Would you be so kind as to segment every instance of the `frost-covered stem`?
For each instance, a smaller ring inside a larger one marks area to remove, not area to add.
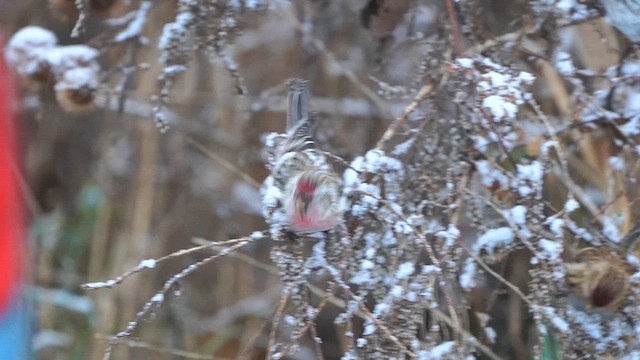
[[[87,13],[87,7],[88,9],[87,2],[89,0],[75,0],[75,5],[78,12],[78,18],[72,30],[71,35],[72,38],[76,38],[80,36],[84,30],[84,23],[86,19]]]
[[[119,33],[114,37],[114,42],[122,42],[130,40],[139,39],[143,30],[150,10],[152,6],[152,0],[144,0],[140,5],[133,19],[129,23],[126,28]]]
[[[171,355],[186,359],[203,360],[210,360],[212,355],[208,354],[203,354],[172,348],[164,347],[157,344],[153,344],[146,342],[134,340],[128,340],[122,343],[130,348],[137,348],[144,349],[158,353],[167,355]],[[112,336],[101,334],[97,334],[94,336],[98,339],[109,340]]]
[[[462,204],[464,200],[464,193],[467,188],[470,179],[472,175],[472,169],[468,168],[466,172],[462,175],[460,179],[457,180],[459,185],[458,188],[458,194],[453,204],[448,206],[449,207],[453,206],[454,210],[450,217],[450,222],[453,224],[457,224],[459,219],[462,208]],[[464,243],[463,240],[459,242]]]
[[[239,176],[239,177],[250,185],[257,189],[260,189],[261,185],[258,181],[232,163],[228,161],[196,140],[190,136],[186,136],[186,141],[197,149],[205,155],[218,163],[231,172]]]
[[[445,0],[445,3],[449,19],[450,19],[452,31],[452,35],[456,57],[462,57],[462,39],[460,31],[458,18],[453,0]]]
[[[442,270],[439,259],[437,258],[433,249],[424,236],[420,231],[413,226],[403,214],[399,212],[388,202],[384,199],[373,194],[365,191],[357,191],[357,192],[373,198],[382,203],[393,213],[404,221],[420,239],[423,244],[428,255],[434,266]]]
[[[243,83],[243,80],[238,70],[238,66],[234,60],[230,56],[224,52],[222,52],[218,55],[224,60],[225,68],[229,73],[234,80],[235,84],[236,93],[239,95],[245,95],[249,93]]]
[[[246,240],[230,247],[224,249],[217,254],[212,255],[185,268],[183,270],[166,281],[162,289],[154,294],[150,299],[136,315],[134,320],[129,322],[125,330],[118,333],[111,338],[104,353],[103,360],[110,359],[113,348],[118,344],[118,340],[122,338],[131,336],[143,319],[154,311],[154,309],[162,305],[164,301],[166,294],[176,283],[192,273],[204,265],[210,262],[226,255],[242,247],[251,242],[250,240]]]
[[[316,310],[311,318],[307,319],[307,323],[305,325],[299,332],[296,336],[291,339],[286,347],[281,351],[274,355],[278,358],[283,358],[304,335],[305,335],[307,331],[311,331],[314,342],[316,348],[316,352],[320,354],[319,359],[323,359],[321,350],[318,349],[318,345],[315,339],[317,336],[317,332],[315,326],[315,321],[320,313],[329,302],[329,299],[332,293],[335,286],[334,282],[327,291],[324,291],[324,297],[316,308]]]
[[[329,64],[333,67],[339,68],[342,74],[359,90],[376,105],[384,116],[392,118],[393,114],[386,103],[376,92],[360,81],[357,75],[349,68],[343,65],[330,50],[326,47],[324,43],[312,34],[309,30],[297,17],[290,8],[291,4],[282,0],[277,0],[275,3],[277,8],[284,14],[286,19],[312,43],[315,47],[324,57]]]
[[[267,354],[265,358],[267,360],[272,359],[273,350],[277,343],[276,338],[277,333],[277,329],[279,325],[280,319],[283,317],[284,309],[290,296],[292,287],[291,285],[287,285],[282,291],[282,295],[279,302],[279,305],[273,317],[269,336],[269,340],[267,348]]]
[[[469,332],[463,328],[462,328],[448,316],[444,313],[436,308],[427,310],[430,312],[437,318],[445,323],[449,326],[477,348],[490,358],[494,360],[500,360],[500,357]],[[333,305],[341,309],[346,309],[347,307],[345,300],[338,298],[334,295],[330,295],[328,301]],[[310,284],[306,286],[315,294],[319,296],[325,296],[325,291]],[[353,314],[362,320],[366,320],[369,316],[363,310],[356,310]],[[347,322],[346,331],[352,331],[352,326],[351,322]],[[349,346],[353,347],[353,343],[355,340],[354,338]]]
[[[369,319],[375,324],[377,328],[381,329],[385,336],[397,346],[406,354],[411,357],[415,358],[418,356],[400,342],[398,338],[377,318],[371,312],[358,298],[351,290],[351,288],[339,277],[340,275],[339,271],[333,267],[325,263],[324,267],[335,282],[344,291],[348,298],[358,303],[360,309],[368,319]]]
[[[421,87],[417,94],[409,105],[405,108],[400,116],[395,119],[393,123],[389,126],[383,135],[377,143],[374,149],[381,149],[385,146],[387,141],[394,135],[397,129],[408,117],[412,113],[413,113],[418,106],[430,93],[433,87],[431,84],[426,84]]]
[[[553,140],[553,145],[558,155],[559,169],[558,174],[560,179],[568,189],[570,195],[578,198],[583,205],[597,221],[602,222],[597,215],[599,212],[598,208],[588,195],[574,182],[569,174],[567,159],[568,158],[564,153],[561,146],[561,142],[558,136],[558,131],[555,130],[535,99],[532,98],[528,100],[528,104],[533,108],[537,116],[546,128],[549,135]]]
[[[258,338],[261,336],[263,331],[266,327],[269,322],[268,318],[263,320],[261,324],[253,336],[247,341],[242,350],[236,359],[246,359],[250,358],[250,355]]]
[[[499,356],[472,334],[457,324],[449,317],[438,309],[430,309],[429,311],[437,318],[445,323],[449,326],[455,331],[460,334],[468,341],[473,344],[476,348],[483,352],[485,355],[493,360],[502,360]]]
[[[118,116],[122,116],[124,112],[125,106],[127,99],[127,87],[129,87],[134,80],[134,70],[136,69],[137,65],[136,57],[142,45],[142,41],[134,41],[129,43],[127,51],[127,59],[126,63],[122,68],[122,78],[116,90],[116,94],[118,95],[118,106],[117,108]],[[122,34],[127,34],[126,31],[130,29],[133,23],[137,23],[140,28],[137,33],[126,35],[130,37],[124,40],[135,39],[139,39],[139,31],[141,31],[146,17],[147,10],[143,10],[143,3],[138,11],[136,16],[132,20],[126,30],[118,34],[115,39],[117,41]],[[148,9],[151,6],[151,1],[146,2]],[[140,14],[144,14],[141,18]]]
[[[517,237],[536,257],[541,258],[545,258],[539,254],[531,242],[529,242],[526,238],[521,232],[518,226],[507,216],[505,214],[496,204],[482,196],[468,189],[465,189],[465,193],[469,195],[477,198],[481,200],[496,211],[496,213],[504,219],[509,227],[513,230]]]
[[[503,46],[503,44],[515,41],[522,38],[527,35],[534,32],[533,27],[529,30],[524,31],[520,30],[498,36],[487,40],[480,44],[471,47],[466,49],[463,54],[464,57],[472,57],[484,52],[494,47]]]
[[[320,344],[321,344],[318,334],[316,326],[312,326],[309,331],[311,332],[311,335],[313,339],[314,347],[316,355],[319,360],[324,360],[324,358]]]
[[[594,215],[594,220],[599,219],[609,207],[613,206],[613,204],[621,198],[626,195],[626,189],[623,188],[618,191],[608,202],[601,206],[598,210]]]
[[[483,260],[462,241],[460,241],[461,247],[487,272],[499,281],[508,287],[528,304],[530,308],[534,306],[534,303],[515,285],[507,280],[502,276],[489,267]]]
[[[507,157],[511,166],[516,170],[518,161],[515,160],[505,144],[502,137],[498,136],[496,140],[499,146],[502,151]],[[479,110],[483,113],[484,117],[488,119],[488,123],[492,131],[496,134],[500,134],[500,132],[496,126],[495,122],[491,118],[491,116],[484,107]]]
[[[87,283],[81,285],[82,288],[89,290],[94,290],[104,288],[111,288],[116,285],[121,283],[128,277],[144,270],[145,269],[153,268],[158,264],[170,259],[207,249],[231,245],[231,244],[246,243],[258,238],[246,237],[219,242],[211,242],[204,245],[176,251],[172,253],[156,259],[150,259],[141,261],[137,266],[129,270],[116,278],[101,282]]]
[[[549,120],[542,110],[540,106],[533,97],[529,99],[528,98],[527,102],[533,109],[537,116],[546,128],[550,137],[552,138],[553,142],[553,147],[555,148],[558,155],[558,159],[561,165],[563,172],[569,173],[568,168],[567,157],[564,152],[561,146],[561,142],[558,136],[556,131],[551,124]]]
[[[594,216],[598,213],[598,208],[591,198],[580,186],[576,184],[568,173],[564,172],[562,168],[558,165],[556,165],[554,173],[563,183],[575,196],[580,202],[599,223],[602,220]]]
[[[374,198],[382,203],[393,213],[400,218],[411,228],[413,233],[417,236],[419,241],[425,249],[429,258],[435,267],[442,270],[436,274],[441,282],[441,285],[445,299],[453,320],[459,324],[459,319],[454,307],[452,298],[450,292],[450,287],[446,284],[448,280],[439,259],[436,255],[435,252],[427,240],[423,233],[413,226],[409,220],[403,214],[399,212],[384,199],[368,192],[360,191],[359,192]]]
[[[277,276],[279,273],[276,267],[261,262],[250,256],[243,253],[235,252],[229,254],[226,256],[240,260],[246,263],[251,266]],[[210,241],[199,238],[193,238],[192,241],[195,244],[211,244]],[[213,249],[217,248],[214,243]]]

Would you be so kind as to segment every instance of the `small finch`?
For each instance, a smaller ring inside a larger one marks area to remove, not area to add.
[[[315,117],[309,115],[309,93],[307,81],[295,79],[287,83],[289,88],[287,122],[288,130],[286,138],[277,150],[275,164],[272,169],[272,176],[275,184],[282,192],[281,202],[289,229],[295,233],[301,234],[333,229],[341,221],[343,210],[340,202],[341,190],[341,181],[327,160],[326,156],[316,148],[311,136],[311,131],[315,122]]]
[[[566,280],[573,293],[580,299],[584,301],[588,308],[603,308],[616,313],[625,306],[630,292],[630,278],[632,270],[629,264],[618,254],[605,247],[590,247],[582,250],[576,255],[572,262],[566,264]]]

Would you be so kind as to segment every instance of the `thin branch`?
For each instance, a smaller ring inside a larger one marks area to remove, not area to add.
[[[410,350],[403,344],[400,341],[380,320],[373,315],[363,302],[358,299],[349,286],[340,277],[340,272],[336,269],[326,263],[324,267],[332,278],[341,288],[347,295],[351,299],[357,302],[361,311],[365,314],[366,318],[370,319],[384,334],[386,337],[402,350],[402,352],[411,357],[415,358],[418,356]]]
[[[308,319],[303,329],[293,338],[289,342],[286,348],[276,354],[278,358],[283,358],[293,347],[307,331],[312,330],[312,333],[315,333],[315,321],[321,312],[328,303],[333,291],[333,284],[329,289],[329,290],[324,292],[324,296],[320,303],[316,308],[316,310],[312,318]],[[319,358],[322,359],[322,354],[320,350],[319,352],[316,345],[316,353],[320,352]],[[316,335],[312,335],[314,336],[314,343],[316,343],[315,338]]]
[[[219,258],[224,256],[241,247],[251,242],[251,238],[230,247],[226,248],[218,254],[212,255],[185,268],[165,282],[163,288],[150,298],[150,299],[136,315],[135,319],[129,322],[125,330],[118,333],[111,338],[104,353],[103,360],[109,360],[114,347],[119,343],[120,339],[131,336],[138,326],[140,322],[150,314],[163,303],[169,290],[175,286],[177,282],[188,276],[201,267]]]
[[[297,16],[292,12],[290,3],[280,0],[275,2],[277,8],[284,14],[286,19],[299,31],[304,34],[305,38],[309,40],[332,66],[339,68],[342,74],[359,90],[370,100],[376,105],[384,116],[390,118],[394,115],[390,110],[386,102],[374,91],[369,87],[361,82],[357,75],[351,70],[342,64],[330,50],[326,46],[322,41],[309,32],[308,28],[298,20]]]
[[[276,344],[277,344],[276,337],[280,319],[281,319],[284,312],[284,309],[290,296],[291,288],[292,287],[288,286],[282,291],[282,295],[280,299],[279,305],[274,315],[269,336],[269,340],[265,360],[269,360],[272,359],[273,351]]]
[[[140,348],[167,355],[175,356],[187,359],[192,359],[196,360],[200,359],[205,360],[225,360],[228,358],[215,357],[209,354],[203,354],[182,350],[164,347],[159,345],[141,341],[128,339],[119,343],[131,348]],[[95,338],[103,340],[110,340],[114,335],[95,334]]]
[[[245,172],[232,163],[228,161],[213,151],[210,150],[190,136],[186,136],[186,141],[208,157],[222,165],[224,168],[237,175],[243,180],[258,190],[261,186],[260,183]]]
[[[240,243],[244,244],[247,242],[259,239],[252,237],[244,237],[220,242],[211,242],[204,245],[176,251],[172,253],[156,259],[143,260],[134,268],[113,279],[101,282],[86,283],[81,285],[81,287],[88,290],[92,290],[104,288],[111,288],[116,285],[121,283],[130,276],[146,269],[153,268],[158,264],[171,259],[207,249],[218,248],[228,245]]]
[[[451,23],[452,34],[454,46],[456,57],[462,57],[462,36],[460,32],[460,28],[457,14],[453,0],[444,0],[446,7],[448,16]]]
[[[375,147],[377,149],[382,149],[393,135],[395,134],[400,125],[404,123],[410,114],[413,113],[418,106],[430,93],[433,88],[431,84],[424,84],[418,92],[410,104],[405,108],[400,116],[396,118],[394,122],[390,125],[383,135],[377,143]]]

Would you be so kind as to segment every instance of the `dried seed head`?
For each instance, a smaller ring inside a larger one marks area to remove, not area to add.
[[[604,246],[596,248],[587,248],[580,251],[571,262],[566,264],[566,280],[573,293],[586,304],[588,308],[601,308],[616,312],[620,311],[625,306],[630,290],[630,276],[632,271],[630,265],[621,257]]]
[[[93,109],[95,106],[96,93],[98,88],[98,74],[91,68],[75,68],[65,72],[55,85],[55,92],[56,98],[61,108],[68,112],[78,114],[87,112]]]
[[[49,52],[57,46],[57,37],[50,31],[37,26],[27,26],[15,33],[8,42],[5,50],[5,54],[8,64],[12,66],[23,81],[28,82],[43,83],[49,80],[51,76],[51,67],[46,57]]]

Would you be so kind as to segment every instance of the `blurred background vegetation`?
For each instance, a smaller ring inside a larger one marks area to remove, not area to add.
[[[106,84],[114,89],[126,78],[124,112],[113,106],[100,106],[89,113],[73,114],[60,109],[50,88],[24,92],[20,126],[23,136],[23,189],[30,217],[29,240],[31,261],[28,297],[33,300],[38,314],[34,343],[38,359],[102,359],[107,337],[123,329],[167,278],[208,254],[194,254],[162,263],[155,269],[137,274],[115,288],[87,292],[80,288],[83,283],[111,279],[136,266],[143,259],[155,258],[193,245],[192,239],[228,240],[265,228],[257,186],[267,175],[262,154],[263,133],[284,130],[285,80],[294,77],[309,78],[314,99],[311,107],[323,115],[317,133],[320,147],[348,160],[374,146],[392,119],[385,112],[396,114],[411,101],[404,95],[390,97],[383,108],[365,93],[385,83],[407,86],[421,77],[424,64],[429,62],[429,51],[452,50],[444,1],[418,1],[389,24],[364,26],[361,19],[375,1],[294,1],[292,6],[277,0],[268,8],[244,10],[235,18],[241,27],[225,51],[236,63],[246,94],[237,94],[237,80],[222,57],[196,52],[185,74],[171,87],[169,131],[161,134],[153,121],[151,97],[158,92],[156,80],[163,67],[156,44],[165,24],[175,19],[177,1],[154,0],[143,34],[149,42],[132,49],[108,43],[117,31],[104,20],[120,17],[139,6],[137,1],[104,1],[104,10],[91,14],[85,24],[86,31],[76,38],[70,37],[77,15],[72,1],[60,0],[0,1],[0,29],[5,40],[25,25],[38,25],[55,32],[61,44],[87,44],[103,50],[99,63],[110,72]],[[226,257],[205,266],[179,283],[182,296],[172,297],[136,335],[137,342],[115,348],[113,359],[233,358],[255,340],[254,358],[264,358],[269,329],[263,325],[277,307],[281,285],[270,264],[268,240],[246,246],[241,252],[260,264],[252,264],[242,257]],[[479,288],[477,296],[503,305],[491,315],[501,336],[494,349],[506,358],[527,359],[531,354],[534,337],[523,301],[506,290],[482,295]],[[569,28],[575,59],[585,68],[598,73],[617,63],[622,45],[614,31],[598,18]],[[489,0],[460,5],[463,21],[483,29],[476,37],[486,39],[515,30],[531,12],[525,1]],[[541,77],[533,89],[545,112],[570,116],[572,99],[562,80],[548,63],[532,61],[527,69]],[[611,153],[610,138],[602,134],[590,138],[575,166],[582,182],[607,187],[608,180],[594,169],[604,168]],[[501,269],[513,283],[526,289],[528,253],[516,252],[502,263]],[[330,314],[317,323],[327,359],[340,356]],[[323,51],[299,30],[292,14],[329,50]],[[531,135],[525,145],[535,152],[542,139]],[[121,76],[135,64],[144,64],[129,77]],[[544,39],[536,39],[528,48],[544,48]],[[303,352],[290,356],[306,359],[315,355]],[[430,47],[438,41],[447,46]]]

